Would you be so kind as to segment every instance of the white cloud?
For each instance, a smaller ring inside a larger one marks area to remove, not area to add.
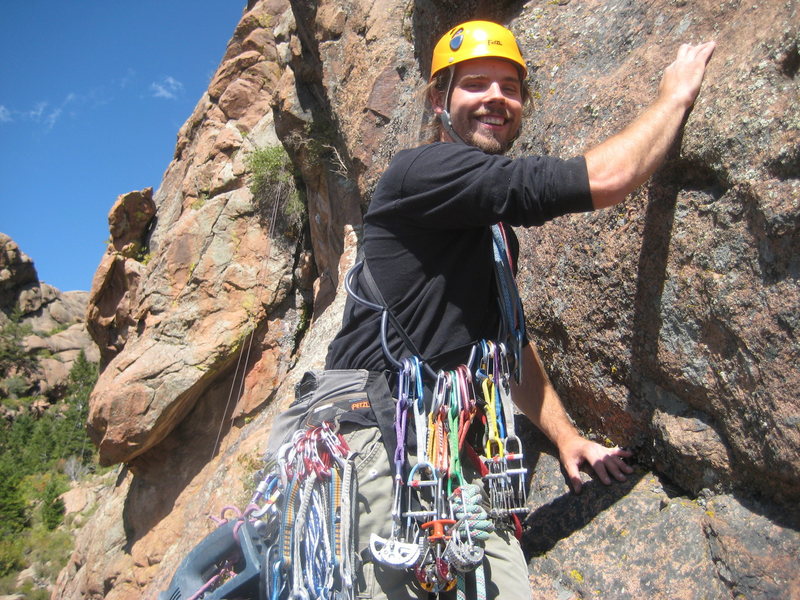
[[[58,106],[54,106],[46,101],[37,102],[33,107],[26,110],[18,110],[10,109],[3,105],[0,105],[0,122],[27,122],[43,126],[46,131],[53,129],[59,120],[66,115],[75,117],[75,111],[65,112],[70,105],[80,105],[85,104],[86,98],[80,96],[70,91]]]
[[[168,76],[163,78],[160,82],[155,82],[151,83],[150,88],[154,98],[176,99],[183,90],[183,84],[179,81],[170,76]]]
[[[113,82],[119,87],[123,89],[127,88],[134,80],[136,76],[136,71],[129,67],[128,67],[124,75],[118,79]]]
[[[40,122],[48,104],[48,103],[43,101],[37,103],[33,108],[23,113],[24,117],[35,122]]]
[[[49,130],[53,128],[63,112],[61,108],[56,108],[48,113],[44,119],[44,123],[45,127]]]

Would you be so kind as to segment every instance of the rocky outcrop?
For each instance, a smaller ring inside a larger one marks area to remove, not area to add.
[[[155,205],[152,198],[152,187],[119,196],[108,215],[110,239],[107,249],[94,276],[87,311],[87,322],[91,335],[100,349],[104,365],[110,361],[125,345],[130,327],[136,324],[130,311],[137,303],[136,293],[141,275],[151,256],[147,251],[146,240],[148,229],[155,213]]]
[[[38,276],[32,260],[20,250],[17,244],[8,236],[0,233],[0,306],[6,314],[19,305],[21,310],[28,312],[28,302],[21,298],[29,288],[34,287],[38,284]]]
[[[617,600],[648,598],[796,598],[800,589],[791,574],[796,568],[800,542],[794,517],[754,499],[731,494],[705,492],[689,497],[669,479],[640,465],[627,482],[609,487],[588,481],[579,497],[569,492],[548,442],[531,427],[521,423],[525,448],[538,459],[534,465],[529,503],[533,509],[526,519],[522,545],[529,562],[534,599],[589,598],[599,595]]]
[[[798,568],[798,406],[791,389],[797,381],[798,153],[797,73],[800,62],[796,7],[793,3],[750,4],[699,2],[497,2],[324,0],[316,3],[264,0],[249,3],[205,96],[179,132],[175,155],[153,200],[153,222],[108,250],[123,270],[94,280],[90,313],[107,362],[91,401],[90,427],[104,463],[126,462],[102,509],[81,534],[72,562],[61,575],[58,598],[139,598],[163,589],[186,551],[211,529],[197,520],[229,503],[245,504],[273,416],[292,400],[292,385],[306,368],[319,367],[342,314],[342,275],[353,260],[363,211],[378,176],[399,147],[415,143],[425,120],[416,91],[424,84],[433,38],[460,20],[483,17],[511,23],[533,73],[534,107],[514,151],[574,156],[622,127],[653,97],[660,74],[682,42],[716,38],[718,45],[702,94],[666,167],[624,205],[521,232],[520,285],[531,332],[572,415],[586,432],[635,449],[637,475],[620,487],[589,484],[581,496],[570,495],[547,447],[528,431],[525,446],[534,475],[525,544],[533,587],[542,598],[602,596],[667,598],[790,597],[798,593],[790,574]],[[279,141],[292,158],[307,213],[306,226],[286,229],[271,211],[285,194],[253,198],[248,156]],[[150,260],[137,262],[122,251],[131,240],[147,250]]]
[[[91,362],[97,362],[99,357],[97,348],[87,332],[84,314],[88,299],[88,291],[71,291],[63,292],[39,280],[33,261],[18,246],[10,237],[0,232],[0,326],[6,326],[13,318],[25,333],[20,341],[20,349],[30,357],[30,367],[14,374],[24,382],[24,395],[45,395],[50,402],[58,401],[64,393],[71,368],[82,351]],[[0,397],[9,395],[8,386],[0,382]]]
[[[269,103],[279,72],[275,57],[282,39],[280,21],[292,17],[287,3],[271,2],[251,10],[238,26],[224,59],[207,92],[179,133],[175,156],[153,201],[158,213],[143,242],[151,259],[131,268],[132,258],[118,255],[127,237],[122,238],[93,283],[91,312],[109,316],[93,325],[96,339],[108,339],[104,349],[109,360],[95,389],[89,421],[90,433],[99,448],[102,463],[128,462],[160,443],[190,412],[200,397],[207,397],[222,374],[229,373],[244,352],[248,375],[241,395],[224,418],[248,414],[268,400],[291,364],[293,341],[305,309],[302,295],[293,281],[304,243],[290,243],[278,236],[271,240],[262,224],[267,217],[253,201],[246,175],[247,158],[256,148],[276,144]],[[225,403],[224,391],[216,400]]]

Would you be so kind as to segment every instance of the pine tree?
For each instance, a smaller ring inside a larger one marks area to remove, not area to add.
[[[24,529],[28,521],[25,508],[25,503],[19,488],[21,477],[13,465],[7,460],[0,460],[0,539],[7,538],[20,532]]]
[[[48,530],[53,530],[61,523],[65,510],[65,506],[63,500],[59,497],[63,490],[57,479],[53,477],[48,482],[43,493],[41,514],[43,523]]]

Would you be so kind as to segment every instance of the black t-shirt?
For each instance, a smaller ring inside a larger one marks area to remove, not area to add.
[[[378,184],[365,219],[363,252],[379,290],[412,340],[433,369],[451,368],[465,361],[473,343],[496,336],[500,319],[494,277],[490,226],[499,222],[516,226],[536,226],[561,215],[592,210],[587,171],[583,157],[566,160],[544,157],[511,158],[487,154],[474,147],[455,143],[436,143],[398,152]],[[358,368],[377,371],[393,368],[380,347],[380,314],[347,299],[341,330],[329,346],[326,369]],[[396,359],[412,354],[389,324],[388,346]],[[360,279],[358,289],[361,295],[374,300]]]

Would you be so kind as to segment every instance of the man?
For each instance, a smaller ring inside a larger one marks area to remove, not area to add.
[[[681,46],[675,61],[665,70],[656,100],[626,129],[578,158],[564,160],[547,157],[506,158],[504,154],[519,134],[527,92],[524,81],[528,71],[512,33],[494,22],[474,21],[457,26],[445,34],[434,49],[429,99],[439,124],[437,142],[398,153],[379,183],[365,218],[363,251],[373,285],[361,274],[358,285],[376,304],[389,306],[395,325],[387,327],[382,345],[380,314],[354,301],[347,304],[342,329],[330,346],[326,368],[392,373],[399,357],[417,354],[434,372],[468,363],[471,351],[480,340],[494,339],[503,328],[493,257],[493,225],[533,226],[564,214],[615,205],[646,180],[662,162],[698,92],[715,43]],[[631,454],[619,448],[606,448],[582,437],[573,426],[548,379],[533,345],[525,342],[516,360],[521,364],[521,379],[511,387],[514,404],[555,444],[574,491],[581,491],[580,466],[588,463],[603,483],[624,479],[633,470],[622,460]],[[376,429],[367,432],[354,427],[347,440],[365,459],[359,472],[359,485],[365,501],[359,527],[362,548],[371,531],[387,537],[387,515],[391,513],[391,470],[386,455],[373,449],[382,442]],[[518,542],[501,530],[486,542],[487,589],[488,597],[519,598],[529,596],[527,573]],[[389,570],[377,561],[364,567],[364,597],[413,598],[428,596],[406,572]],[[514,254],[515,240],[509,228],[501,230]],[[425,381],[430,389],[437,382]]]

